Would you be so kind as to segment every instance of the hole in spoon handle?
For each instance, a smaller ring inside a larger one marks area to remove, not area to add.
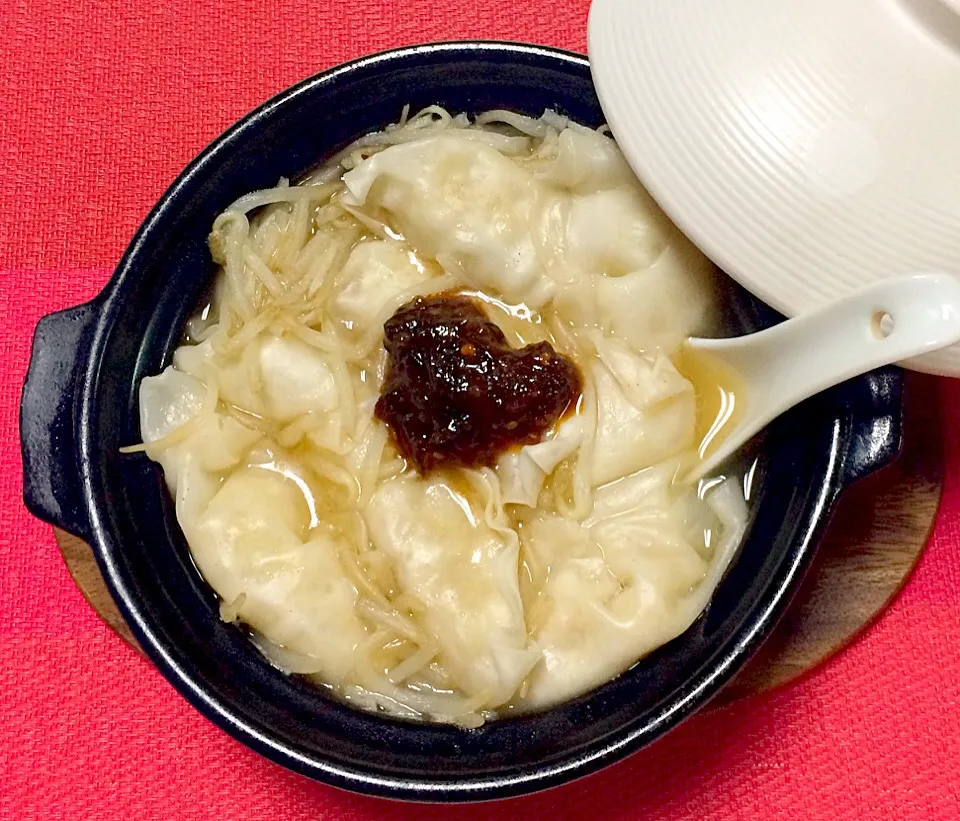
[[[893,332],[895,325],[894,320],[890,313],[881,309],[873,311],[870,321],[870,327],[871,333],[875,339],[880,340],[887,339]]]

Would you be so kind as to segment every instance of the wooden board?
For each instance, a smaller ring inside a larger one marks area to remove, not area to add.
[[[943,468],[936,379],[922,375],[907,373],[903,454],[894,465],[863,481],[845,493],[813,567],[788,612],[762,650],[713,703],[720,705],[783,685],[815,668],[844,648],[877,619],[902,589],[922,554],[934,524],[942,490]],[[71,575],[85,597],[105,622],[136,650],[140,649],[116,608],[99,573],[92,551],[82,540],[57,530],[57,541]]]

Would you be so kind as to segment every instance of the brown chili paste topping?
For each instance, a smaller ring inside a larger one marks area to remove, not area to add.
[[[544,341],[518,350],[511,348],[500,328],[488,319],[475,299],[454,293],[415,299],[398,310],[384,325],[385,345],[390,360],[375,415],[390,427],[399,451],[423,474],[444,466],[478,467],[494,465],[499,455],[513,447],[536,443],[577,402],[582,390],[582,378],[575,364]]]

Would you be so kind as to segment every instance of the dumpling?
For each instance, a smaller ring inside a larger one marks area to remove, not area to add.
[[[561,462],[575,454],[583,441],[585,433],[585,421],[580,415],[562,422],[554,435],[545,441],[503,454],[498,461],[497,472],[501,482],[504,503],[536,507],[544,482]]]
[[[633,662],[685,631],[702,610],[719,577],[723,574],[742,536],[746,507],[736,481],[726,481],[707,496],[699,521],[709,520],[720,536],[707,557],[682,538],[686,506],[673,500],[670,484],[676,464],[667,464],[644,471],[598,491],[593,515],[581,524],[558,516],[540,515],[524,529],[524,548],[539,566],[549,566],[550,573],[539,594],[541,614],[534,637],[543,651],[543,662],[531,673],[522,701],[528,707],[545,707],[602,684],[627,669]]]
[[[259,362],[264,400],[271,416],[281,421],[287,421],[309,412],[330,412],[338,406],[339,396],[335,380],[331,370],[321,353],[314,348],[296,339],[269,337],[261,344]]]
[[[353,330],[365,331],[370,322],[380,316],[382,310],[398,295],[431,277],[399,243],[392,241],[373,241],[359,244],[351,253],[339,277],[342,283],[331,300],[331,312],[336,318],[349,324]]]
[[[345,202],[358,206],[378,206],[387,212],[397,228],[418,250],[459,271],[474,286],[499,295],[509,301],[537,307],[546,303],[553,294],[552,282],[541,275],[543,270],[531,232],[538,216],[544,191],[535,178],[496,150],[477,141],[444,133],[406,144],[392,146],[367,159],[343,177],[349,192]]]
[[[311,515],[302,490],[292,478],[271,470],[253,466],[234,471],[195,522],[182,524],[190,542],[192,554],[203,576],[225,602],[234,603],[237,617],[275,643],[301,657],[299,672],[320,673],[332,684],[342,683],[351,671],[354,651],[367,633],[355,611],[357,591],[346,576],[338,558],[336,544],[329,535],[310,533]]]
[[[622,187],[572,198],[566,224],[566,259],[585,273],[613,277],[622,276],[636,270],[649,267],[664,250],[665,242],[664,232],[646,193],[635,187]]]
[[[696,427],[696,399],[693,386],[679,374],[668,358],[659,354],[649,359],[635,353],[614,338],[598,337],[597,345],[601,359],[590,368],[596,385],[598,418],[593,450],[592,484],[599,486],[651,466],[693,447]]]
[[[540,656],[528,643],[518,579],[519,543],[516,534],[506,526],[497,526],[493,513],[473,507],[468,499],[442,480],[404,476],[380,484],[365,513],[372,544],[392,559],[400,588],[423,604],[423,622],[437,639],[444,661],[470,696],[484,696],[489,703],[502,704],[512,696]]]
[[[145,378],[140,384],[139,401],[141,433],[148,456],[162,465],[169,484],[175,485],[179,467],[187,456],[196,462],[201,470],[211,473],[219,473],[237,465],[250,447],[260,438],[260,434],[244,426],[232,418],[215,412],[204,415],[194,430],[179,443],[162,449],[153,447],[153,444],[182,428],[201,412],[207,392],[206,386],[193,376],[169,367],[158,376]]]
[[[669,461],[655,467],[646,469],[599,489],[594,497],[594,509],[584,523],[596,543],[601,547],[608,565],[618,578],[634,580],[630,586],[646,588],[640,599],[654,594],[668,601],[681,598],[702,578],[708,562],[683,536],[686,532],[682,519],[689,509],[676,503],[677,495],[671,485],[678,469],[675,462]]]
[[[203,380],[213,373],[216,375],[219,394],[223,400],[253,413],[262,414],[266,412],[255,386],[255,375],[251,370],[257,359],[256,350],[251,357],[239,358],[229,358],[216,355],[212,342],[209,338],[197,345],[184,345],[177,348],[174,354],[173,365],[176,370]]]
[[[640,408],[656,405],[678,395],[692,392],[692,386],[676,369],[669,358],[662,354],[641,356],[619,339],[593,331],[589,336],[595,347],[599,360],[617,381],[627,398],[636,406]]]
[[[339,404],[339,393],[331,364],[319,350],[296,338],[271,336],[262,337],[249,343],[250,357],[225,362],[220,356],[214,365],[215,352],[209,340],[194,346],[181,346],[175,353],[174,364],[177,369],[202,379],[206,373],[216,372],[220,394],[223,399],[249,412],[274,418],[281,422],[290,421],[308,412],[334,412]]]
[[[556,201],[549,210],[547,223],[556,251],[548,270],[558,289],[553,304],[559,313],[575,325],[599,328],[629,344],[636,352],[674,351],[688,336],[708,332],[707,319],[715,302],[712,263],[665,219],[647,193],[636,187],[622,187]]]
[[[585,194],[621,186],[625,180],[633,179],[633,174],[613,139],[596,131],[572,125],[559,133],[556,157],[535,174],[538,178],[550,181],[576,193]]]
[[[673,351],[688,337],[711,332],[708,321],[716,299],[712,265],[689,241],[674,230],[668,246],[653,264],[618,277],[599,277],[594,280],[596,291],[596,304],[600,327],[642,352]]]
[[[140,390],[141,431],[149,456],[160,463],[176,503],[177,518],[202,576],[239,618],[299,658],[298,672],[322,673],[332,684],[342,681],[350,671],[351,654],[366,633],[354,611],[356,591],[343,572],[332,537],[309,529],[313,523],[303,483],[293,466],[283,466],[284,474],[271,465],[248,465],[250,449],[261,436],[233,419],[217,412],[205,414],[195,430],[183,427],[201,412],[206,391],[201,381],[169,367],[160,376],[143,379]],[[189,431],[182,441],[161,449],[153,444],[178,430]]]

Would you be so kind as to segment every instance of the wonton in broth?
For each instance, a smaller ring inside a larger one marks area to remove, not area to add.
[[[276,188],[245,195],[216,219],[210,238],[211,253],[221,267],[210,303],[191,320],[172,365],[140,386],[141,449],[161,465],[196,566],[222,600],[221,617],[248,625],[260,650],[282,670],[308,676],[357,706],[409,718],[474,726],[511,710],[539,709],[593,689],[687,629],[704,608],[742,539],[747,514],[742,488],[735,476],[688,486],[676,479],[698,454],[695,387],[675,367],[682,340],[715,326],[720,312],[711,265],[665,218],[631,172],[612,139],[548,111],[539,120],[499,111],[468,119],[433,107],[356,142],[295,186],[282,179]],[[391,431],[374,413],[388,366],[383,324],[417,297],[447,293],[469,295],[514,348],[545,342],[580,370],[579,399],[539,440],[506,450],[482,465],[440,467],[422,476],[402,454]]]

